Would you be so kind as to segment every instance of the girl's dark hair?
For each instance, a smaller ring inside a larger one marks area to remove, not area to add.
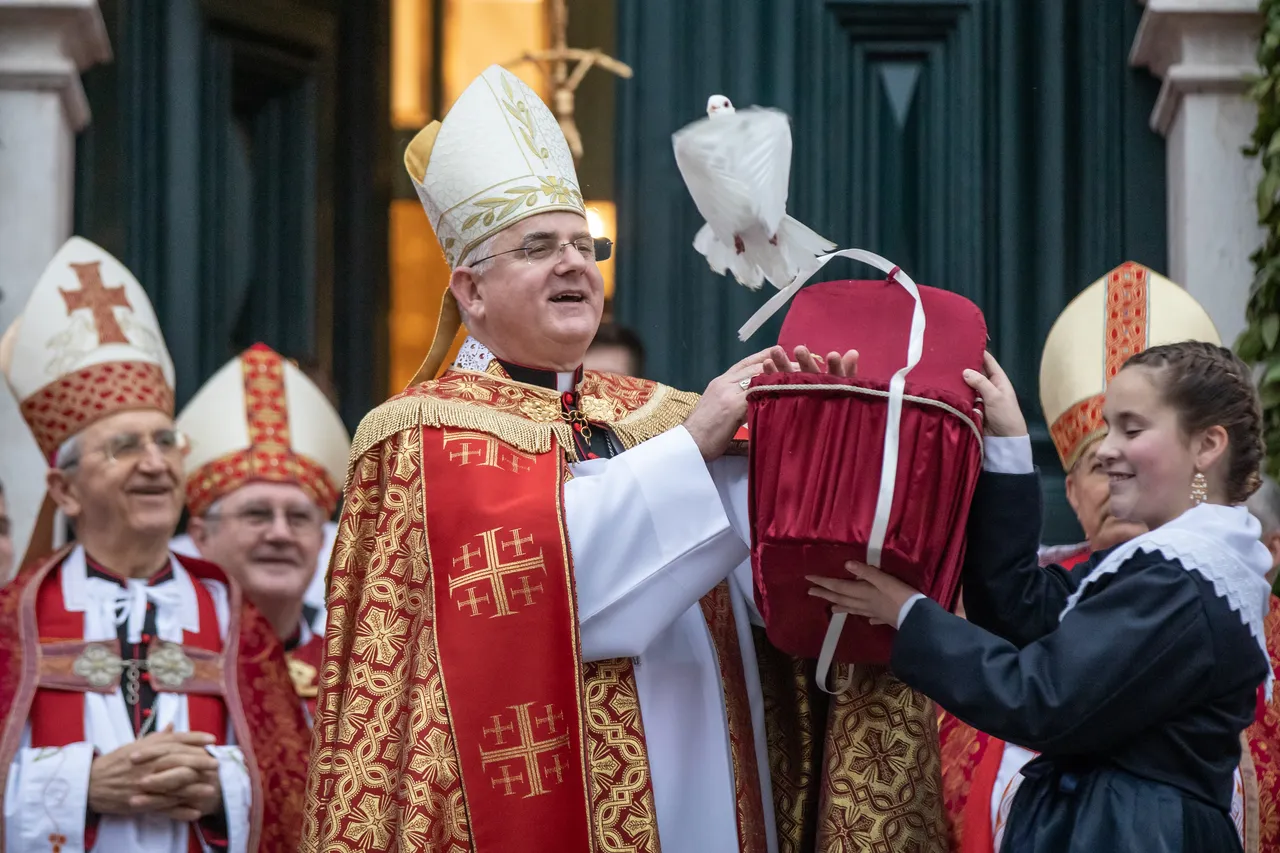
[[[1131,357],[1124,366],[1142,366],[1158,370],[1162,375],[1162,396],[1176,410],[1183,431],[1190,435],[1220,424],[1226,431],[1229,439],[1226,491],[1228,500],[1234,504],[1242,503],[1261,486],[1260,469],[1265,452],[1262,436],[1261,403],[1248,366],[1229,349],[1204,342],[1188,341],[1180,343],[1155,346]]]

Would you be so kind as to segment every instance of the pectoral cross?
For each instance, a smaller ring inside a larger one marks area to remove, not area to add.
[[[99,262],[69,264],[80,281],[80,289],[71,291],[58,289],[65,302],[68,316],[77,310],[90,309],[100,345],[109,343],[128,344],[129,341],[114,314],[114,308],[118,307],[133,310],[123,286],[105,287],[102,281]]]
[[[580,159],[584,153],[581,136],[574,119],[576,89],[594,65],[625,79],[634,76],[631,67],[597,49],[586,50],[567,47],[567,26],[568,16],[566,0],[549,0],[552,35],[552,45],[550,50],[529,52],[505,65],[511,66],[526,62],[538,63],[549,76],[552,84],[552,109],[575,159]],[[572,71],[568,70],[571,62],[577,62]]]

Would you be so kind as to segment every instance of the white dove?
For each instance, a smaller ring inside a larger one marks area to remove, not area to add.
[[[693,247],[705,256],[712,269],[721,275],[730,270],[738,282],[753,290],[760,287],[765,277],[780,290],[790,283],[802,265],[836,248],[832,243],[786,214],[792,143],[788,116],[777,109],[752,107],[737,112],[727,97],[715,94],[708,99],[707,116],[672,134],[676,163],[699,212],[708,223],[695,236]]]

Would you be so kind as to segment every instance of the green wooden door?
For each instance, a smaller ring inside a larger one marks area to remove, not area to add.
[[[1165,268],[1164,141],[1146,126],[1159,86],[1146,73],[1129,69],[1126,59],[1141,9],[1127,0],[1076,0],[1070,3],[1017,0],[757,0],[702,0],[692,3],[619,0],[618,31],[621,57],[636,68],[636,80],[619,85],[618,199],[619,225],[617,316],[640,331],[650,349],[653,377],[699,391],[723,366],[776,339],[780,317],[742,346],[734,332],[765,298],[711,273],[690,243],[701,222],[680,180],[669,145],[671,132],[702,115],[707,95],[722,92],[739,104],[779,106],[793,119],[792,214],[841,246],[868,248],[899,263],[922,283],[954,290],[975,301],[986,312],[992,350],[1010,372],[1031,423],[1037,462],[1046,474],[1047,542],[1072,541],[1080,532],[1062,496],[1061,471],[1039,407],[1037,381],[1041,346],[1055,317],[1077,291],[1125,259]],[[821,272],[822,278],[874,277],[874,271],[840,259]]]
[[[176,369],[179,406],[231,356],[260,340],[333,381],[349,428],[385,395],[386,224],[390,166],[387,41],[389,0],[255,0],[101,0],[116,60],[87,72],[84,84],[96,115],[77,145],[76,230],[118,255],[134,272],[154,302]]]

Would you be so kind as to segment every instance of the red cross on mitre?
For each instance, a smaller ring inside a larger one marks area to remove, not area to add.
[[[123,286],[105,287],[102,281],[99,261],[85,263],[73,263],[69,265],[80,281],[80,290],[58,290],[65,302],[68,316],[77,310],[86,309],[90,311],[100,345],[115,343],[128,344],[128,339],[115,316],[114,309],[118,307],[133,310]]]

